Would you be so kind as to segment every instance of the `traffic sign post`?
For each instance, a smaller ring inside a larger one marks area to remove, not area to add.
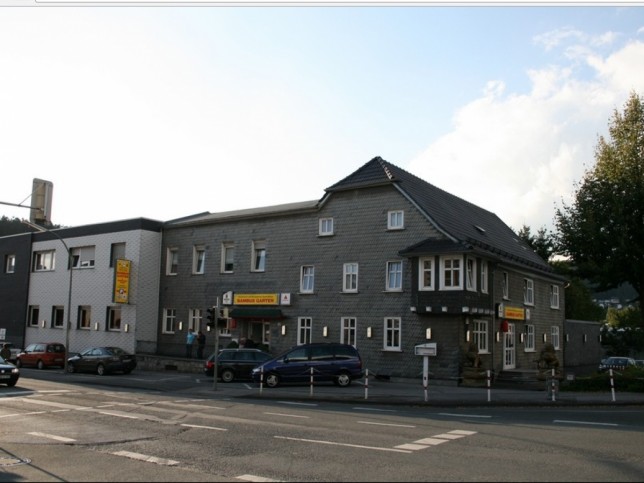
[[[437,343],[427,343],[425,344],[416,345],[414,349],[416,355],[423,356],[423,377],[424,399],[426,403],[428,400],[428,378],[429,356],[436,356],[437,352]]]

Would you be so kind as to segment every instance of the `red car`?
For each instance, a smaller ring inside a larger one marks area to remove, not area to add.
[[[47,367],[64,367],[66,356],[66,350],[64,345],[60,343],[34,343],[27,346],[17,357],[16,366],[21,367],[31,366],[39,369],[43,369]]]

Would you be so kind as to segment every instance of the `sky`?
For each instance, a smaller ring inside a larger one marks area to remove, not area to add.
[[[555,210],[572,202],[574,191],[594,162],[599,135],[606,137],[615,111],[622,112],[630,93],[644,94],[644,6],[522,4],[518,5],[324,6],[313,4],[298,6],[68,6],[41,5],[0,7],[0,202],[29,205],[33,178],[53,182],[52,222],[66,227],[143,217],[164,221],[204,212],[218,212],[320,199],[328,188],[378,156],[440,188],[497,214],[510,228],[554,229]],[[28,218],[30,210],[0,204],[0,216]]]

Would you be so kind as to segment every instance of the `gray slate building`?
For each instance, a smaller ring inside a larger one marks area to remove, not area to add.
[[[276,354],[292,346],[308,342],[339,341],[357,346],[366,367],[372,375],[420,377],[424,359],[414,353],[417,344],[436,344],[436,355],[429,358],[430,378],[462,383],[464,370],[473,364],[477,370],[507,371],[534,368],[542,346],[552,344],[563,362],[564,280],[494,214],[442,190],[378,157],[328,188],[321,200],[221,213],[204,213],[164,223],[159,304],[158,354],[184,356],[187,329],[202,330],[207,334],[207,353],[214,351],[216,338],[221,348],[247,338]],[[226,327],[208,330],[205,309],[216,305],[228,313]]]

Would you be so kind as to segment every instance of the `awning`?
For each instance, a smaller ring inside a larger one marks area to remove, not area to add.
[[[271,308],[233,308],[229,313],[229,317],[236,319],[263,319],[278,320],[285,319],[281,309]]]

